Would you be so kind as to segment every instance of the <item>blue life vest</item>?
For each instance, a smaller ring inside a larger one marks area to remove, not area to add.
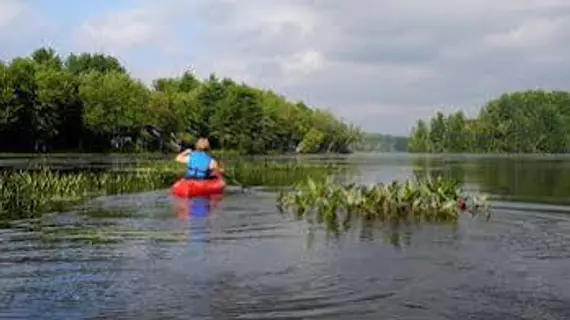
[[[186,175],[184,176],[188,179],[206,179],[210,174],[210,169],[209,169],[211,158],[206,152],[200,151],[194,151],[190,153],[188,161]]]

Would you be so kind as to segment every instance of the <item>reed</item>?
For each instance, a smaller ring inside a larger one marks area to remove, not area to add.
[[[151,164],[137,165],[98,172],[83,171],[67,173],[46,168],[36,171],[9,171],[0,173],[0,221],[7,220],[36,217],[39,213],[63,210],[70,205],[80,203],[97,196],[148,191],[167,188],[184,175],[184,166],[175,163],[158,162]],[[301,165],[266,162],[259,163],[242,161],[236,161],[225,166],[228,174],[227,184],[239,184],[243,186],[282,186],[291,185],[308,176],[312,177],[319,182],[335,170],[333,166]]]
[[[115,194],[137,192],[162,188],[174,179],[175,175],[168,172],[155,172],[151,174],[143,172],[109,172],[97,173],[87,172],[65,173],[47,170],[39,171],[19,171],[5,172],[0,175],[0,217],[5,219],[28,218],[35,217],[38,212],[60,210],[69,205],[78,203],[94,197],[109,194]]]
[[[261,161],[235,160],[226,162],[223,165],[228,184],[238,184],[242,186],[266,186],[271,187],[290,186],[309,177],[317,181],[322,181],[335,172],[343,171],[347,171],[350,167],[329,164],[323,165],[324,164],[292,163],[266,160]],[[159,162],[149,165],[143,165],[137,166],[135,170],[140,171],[154,172],[158,171],[163,172],[171,172],[182,178],[184,171],[184,166],[180,164],[169,162]]]

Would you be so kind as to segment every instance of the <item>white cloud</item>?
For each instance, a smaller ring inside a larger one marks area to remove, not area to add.
[[[562,17],[553,19],[543,18],[531,19],[526,21],[506,32],[501,32],[485,36],[485,43],[494,47],[545,47],[550,45],[557,41],[559,37],[570,31],[570,17]]]
[[[296,29],[296,36],[302,39],[311,36],[318,21],[318,15],[313,12],[306,10],[305,6],[269,1],[258,2],[254,5],[251,3],[245,4],[244,2],[232,1],[235,11],[233,16],[228,23],[234,31],[256,31],[261,29],[263,37],[272,37],[279,36],[283,33],[285,28],[292,27]]]
[[[306,77],[326,67],[325,57],[319,52],[314,50],[308,50],[303,52],[299,52],[279,61],[286,84],[293,85],[299,81],[301,77]]]
[[[180,47],[175,43],[176,39],[172,35],[173,27],[172,23],[180,18],[176,2],[166,2],[160,6],[153,2],[141,1],[138,7],[109,12],[102,16],[84,22],[75,33],[75,40],[82,50],[90,50],[103,51],[119,55],[142,46],[153,45],[164,52],[174,54],[179,53]],[[186,8],[184,5],[179,8]]]
[[[115,13],[98,20],[86,22],[81,28],[79,32],[79,41],[86,43],[95,43],[96,46],[107,47],[111,49],[121,50],[126,48],[129,49],[138,45],[145,44],[153,40],[160,35],[157,26],[152,24],[152,13],[144,10],[136,10],[127,12]]]

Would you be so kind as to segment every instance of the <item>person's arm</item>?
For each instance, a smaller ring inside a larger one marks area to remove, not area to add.
[[[216,169],[219,173],[224,174],[225,171],[223,163],[219,162],[216,161]]]
[[[188,163],[188,156],[191,152],[191,150],[189,149],[187,149],[177,155],[175,159],[175,161],[181,163],[185,164]]]
[[[210,162],[210,164],[209,168],[212,173],[217,172],[222,174],[224,173],[224,169],[216,160],[212,159]]]
[[[210,160],[209,169],[212,171],[214,171],[218,169],[218,165],[216,160],[212,159]]]

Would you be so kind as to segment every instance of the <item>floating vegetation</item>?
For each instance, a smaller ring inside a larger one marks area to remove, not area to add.
[[[131,226],[114,224],[91,223],[82,221],[76,221],[72,223],[60,224],[47,222],[39,220],[19,220],[11,223],[12,232],[4,234],[8,240],[30,241],[39,246],[58,246],[64,244],[67,246],[104,245],[111,245],[129,242],[151,241],[156,242],[182,242],[186,241],[186,230],[157,230],[137,229]],[[5,255],[0,259],[0,263],[5,262],[11,259]]]
[[[170,231],[134,230],[126,228],[112,227],[97,228],[89,227],[85,227],[63,228],[59,227],[51,230],[45,230],[48,228],[42,228],[37,239],[44,243],[78,243],[91,245],[112,244],[123,243],[129,241],[151,240],[158,242],[179,242],[184,239],[184,235],[182,231]]]
[[[488,220],[490,216],[490,208],[485,196],[481,195],[472,195],[462,192],[459,181],[451,179],[425,177],[409,180],[402,182],[394,181],[388,184],[379,184],[368,187],[354,184],[344,186],[333,182],[332,178],[328,178],[322,183],[309,178],[298,184],[288,193],[280,192],[278,202],[280,210],[289,209],[296,213],[297,217],[315,218],[320,222],[324,222],[336,231],[341,226],[345,229],[349,228],[354,217],[358,217],[368,220],[376,220],[394,222],[456,222],[462,213],[468,213],[474,216],[485,214]]]

